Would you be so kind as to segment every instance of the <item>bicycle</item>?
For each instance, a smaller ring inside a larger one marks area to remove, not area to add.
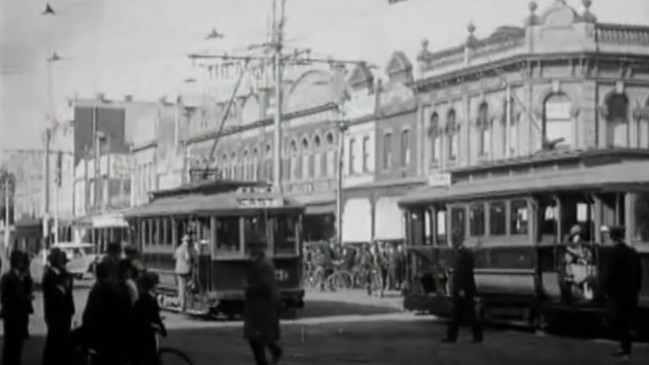
[[[172,347],[160,345],[160,333],[156,331],[156,355],[143,361],[134,363],[130,361],[129,365],[147,365],[151,364],[162,365],[194,365],[194,363],[188,355],[182,351]],[[75,365],[94,365],[98,354],[96,350],[89,346],[78,340],[79,336],[83,336],[80,332],[80,328],[76,328],[73,332],[74,350]]]

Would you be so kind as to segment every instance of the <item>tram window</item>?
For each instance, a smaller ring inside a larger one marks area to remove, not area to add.
[[[436,211],[436,228],[435,226],[436,231],[436,235],[437,243],[441,245],[445,244],[447,239],[446,234],[446,211]]]
[[[649,243],[649,193],[639,193],[634,196],[635,202],[635,231],[633,237],[634,241],[639,242],[645,243]]]
[[[160,239],[160,231],[161,233],[160,225],[161,221],[160,219],[156,219],[154,220],[153,231],[152,240],[152,244],[157,245],[161,244]]]
[[[296,253],[297,244],[296,246],[297,233],[298,217],[297,215],[287,215],[283,216],[280,216],[273,218],[273,236],[275,248],[275,253]]]
[[[450,238],[451,240],[464,239],[466,235],[466,228],[465,224],[466,220],[466,212],[464,207],[457,207],[455,208],[451,208],[451,231],[452,235]]]
[[[510,234],[514,235],[518,234],[523,235],[527,234],[528,230],[528,206],[527,201],[523,200],[516,200],[511,202],[511,213],[510,230]]]
[[[557,222],[558,214],[558,209],[555,204],[551,204],[545,206],[541,211],[543,215],[542,219],[541,232],[542,235],[557,235],[558,220]]]
[[[163,242],[167,245],[173,245],[173,227],[174,221],[172,220],[166,220],[165,223],[165,242]]]
[[[244,217],[244,241],[247,246],[255,241],[259,244],[260,239],[266,246],[268,242],[267,229],[267,218],[263,216],[254,216],[250,217]],[[246,251],[248,248],[246,246]]]
[[[224,217],[217,220],[217,250],[223,252],[240,252],[240,236],[239,217]]]
[[[502,200],[497,202],[491,202],[489,206],[490,208],[490,235],[506,235],[506,204]]]
[[[483,236],[485,233],[485,213],[484,204],[480,203],[470,205],[469,212],[470,236]]]

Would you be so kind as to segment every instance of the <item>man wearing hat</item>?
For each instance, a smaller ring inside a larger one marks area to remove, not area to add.
[[[275,268],[273,262],[266,257],[264,241],[260,239],[255,239],[250,243],[251,265],[248,274],[245,295],[244,324],[244,338],[249,341],[257,365],[268,365],[266,350],[270,350],[273,364],[278,362],[284,352],[278,342],[280,338],[280,332],[279,319],[281,306],[279,292],[275,278]]]
[[[42,285],[44,309],[44,316],[47,327],[47,334],[43,356],[43,365],[53,364],[51,365],[69,363],[70,359],[69,357],[71,349],[70,342],[71,323],[75,310],[73,295],[73,279],[66,269],[66,265],[68,260],[66,254],[58,248],[54,248],[50,250],[48,258],[49,265],[45,270],[42,281]]]
[[[612,307],[615,326],[620,340],[620,349],[612,354],[627,360],[631,352],[632,342],[631,336],[633,317],[636,310],[637,304],[642,283],[642,269],[639,256],[635,249],[628,245],[624,241],[625,235],[625,231],[624,227],[611,227],[609,230],[610,237],[614,244],[610,257],[606,287],[608,296]]]
[[[10,257],[10,270],[1,277],[0,284],[0,293],[2,308],[0,314],[4,322],[4,343],[2,357],[2,365],[19,365],[21,362],[24,342],[29,336],[28,328],[29,320],[29,315],[33,313],[33,307],[32,305],[33,295],[31,291],[31,278],[28,273],[29,261],[27,254],[21,251],[12,251]]]
[[[177,248],[174,254],[175,264],[175,272],[177,280],[177,288],[181,311],[186,311],[186,294],[187,284],[192,271],[193,259],[193,247],[189,235],[185,234],[182,238],[181,243]]]

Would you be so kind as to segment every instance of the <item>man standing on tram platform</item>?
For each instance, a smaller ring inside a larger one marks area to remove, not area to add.
[[[614,243],[610,258],[606,287],[608,296],[611,303],[615,326],[620,342],[620,349],[612,354],[625,360],[630,356],[632,345],[632,330],[633,316],[636,310],[637,305],[642,284],[642,269],[639,256],[635,249],[624,242],[625,232],[625,227],[611,227],[609,233],[611,239]]]
[[[187,234],[182,237],[181,243],[177,248],[174,254],[175,262],[175,272],[177,280],[177,288],[181,311],[184,312],[186,309],[186,292],[188,281],[190,277],[192,269],[192,261],[193,257],[192,253],[193,247],[192,249],[190,238]]]
[[[483,332],[480,324],[475,312],[475,302],[476,286],[474,276],[474,256],[472,252],[464,246],[464,238],[456,234],[453,241],[456,250],[454,259],[452,283],[453,316],[451,321],[447,330],[447,336],[441,341],[447,343],[455,343],[457,339],[461,320],[466,317],[472,329],[474,343],[481,343],[483,340]]]

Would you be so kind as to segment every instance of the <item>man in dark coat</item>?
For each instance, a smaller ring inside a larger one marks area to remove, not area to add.
[[[30,276],[28,274],[28,258],[26,254],[20,251],[12,251],[10,258],[10,270],[2,276],[0,283],[0,292],[2,308],[0,314],[4,321],[4,345],[2,357],[2,365],[21,365],[23,345],[25,340],[28,336],[29,315],[33,313],[33,304],[32,306],[33,295],[31,289],[32,285]]]
[[[482,329],[475,312],[475,302],[476,286],[474,276],[474,257],[472,252],[464,246],[462,237],[455,236],[454,242],[456,250],[454,259],[452,283],[453,317],[450,323],[447,331],[447,335],[443,342],[451,343],[455,343],[457,340],[460,323],[463,317],[468,321],[472,329],[474,343],[480,343],[483,339]]]
[[[251,252],[252,260],[247,279],[247,286],[245,292],[244,327],[244,338],[249,341],[257,365],[268,365],[266,349],[270,350],[273,364],[278,362],[284,352],[278,342],[280,338],[280,330],[279,319],[281,302],[275,276],[275,268],[273,262],[265,256],[265,245],[254,241],[251,245]]]
[[[50,365],[66,364],[70,362],[71,349],[70,336],[72,318],[75,312],[75,308],[73,296],[73,278],[67,271],[65,267],[67,260],[66,254],[59,249],[53,248],[50,252],[48,259],[49,265],[43,274],[42,285],[44,309],[44,318],[47,325],[47,334],[43,356],[43,365]]]
[[[142,273],[141,280],[141,292],[135,305],[134,314],[134,322],[133,363],[141,365],[157,365],[161,364],[158,354],[158,342],[157,333],[164,337],[167,333],[166,328],[160,315],[160,308],[156,298],[156,290],[159,283],[159,277],[156,273],[150,272]]]
[[[95,363],[99,365],[122,365],[127,363],[130,356],[130,344],[133,315],[133,305],[130,290],[126,282],[126,272],[122,271],[118,262],[117,273],[114,279],[110,277],[111,273],[106,271],[115,270],[112,263],[109,265],[98,265],[97,270],[97,281],[89,293],[86,306],[83,315],[83,336],[88,345],[97,352]],[[127,265],[121,265],[122,269]]]
[[[636,309],[642,282],[642,269],[639,256],[635,249],[627,245],[624,241],[625,231],[623,227],[612,227],[610,230],[610,238],[615,244],[612,250],[609,263],[609,267],[606,285],[607,292],[613,311],[614,320],[620,341],[620,349],[613,354],[627,359],[630,354],[632,345],[631,333],[634,313]]]

